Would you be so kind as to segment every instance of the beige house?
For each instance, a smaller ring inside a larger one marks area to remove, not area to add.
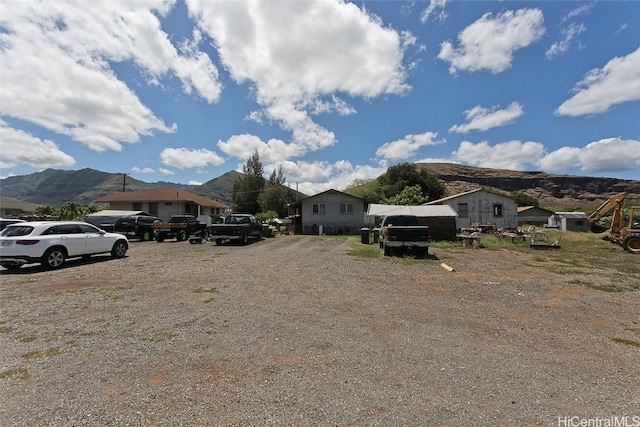
[[[36,209],[40,205],[24,201],[15,198],[7,197],[0,197],[0,217],[7,218],[16,218],[22,215],[27,215],[34,214]]]
[[[493,225],[497,229],[516,229],[518,226],[518,220],[517,201],[512,197],[493,191],[482,188],[473,190],[426,203],[425,205],[448,205],[456,211],[457,215],[456,221],[457,229],[468,228],[473,224],[478,225]]]
[[[119,192],[110,194],[95,200],[94,202],[109,204],[109,209],[115,210],[144,211],[158,217],[165,222],[173,215],[193,215],[202,222],[210,225],[218,218],[224,215],[229,208],[226,204],[184,190],[171,187],[159,187],[131,192]]]
[[[318,194],[302,199],[289,205],[289,216],[296,234],[319,234],[342,235],[355,235],[360,233],[360,229],[365,225],[366,204],[364,199],[331,189]]]

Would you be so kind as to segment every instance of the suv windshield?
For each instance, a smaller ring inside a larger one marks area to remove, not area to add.
[[[4,229],[0,235],[4,237],[20,236],[24,236],[28,235],[32,232],[34,228],[31,226],[8,226],[8,227]]]

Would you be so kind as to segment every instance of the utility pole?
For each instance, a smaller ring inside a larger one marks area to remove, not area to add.
[[[123,192],[125,192],[126,186],[126,177],[127,173],[123,173],[122,191]]]

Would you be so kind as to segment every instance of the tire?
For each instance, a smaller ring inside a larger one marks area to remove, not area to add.
[[[640,254],[640,234],[634,233],[628,235],[623,239],[622,244],[623,249],[629,253]]]
[[[64,262],[66,258],[67,254],[65,249],[61,247],[52,247],[47,250],[44,254],[41,259],[41,265],[45,268],[51,270],[59,268]]]
[[[122,258],[125,256],[128,249],[128,245],[124,240],[120,240],[115,242],[113,247],[111,251],[111,254],[112,258]]]
[[[178,233],[177,237],[177,241],[183,241],[187,240],[187,236],[188,238],[186,231],[182,230]]]
[[[8,270],[15,270],[19,269],[22,265],[20,264],[6,263],[2,263],[1,266]]]
[[[215,240],[215,244],[219,246],[220,245],[222,245],[222,239],[218,239],[220,238],[216,239]]]
[[[391,256],[391,249],[385,245],[383,245],[383,255],[386,256]]]
[[[165,233],[163,232],[161,232],[156,235],[156,241],[162,243],[165,239]]]
[[[144,230],[140,235],[140,240],[143,241],[148,241],[152,239],[152,236],[150,231],[148,230]]]
[[[243,245],[247,245],[248,243],[248,235],[246,234],[244,234],[241,239],[242,246]]]

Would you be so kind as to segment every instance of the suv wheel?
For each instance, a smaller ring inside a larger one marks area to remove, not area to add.
[[[114,258],[120,258],[124,257],[127,251],[128,247],[127,243],[122,240],[118,240],[114,245],[111,251],[111,256]]]
[[[66,253],[64,249],[56,247],[52,248],[49,248],[44,254],[41,260],[41,265],[48,269],[55,269],[60,267],[64,262],[66,257]]]
[[[151,235],[150,231],[146,230],[142,232],[140,236],[141,241],[147,241],[151,240]]]

